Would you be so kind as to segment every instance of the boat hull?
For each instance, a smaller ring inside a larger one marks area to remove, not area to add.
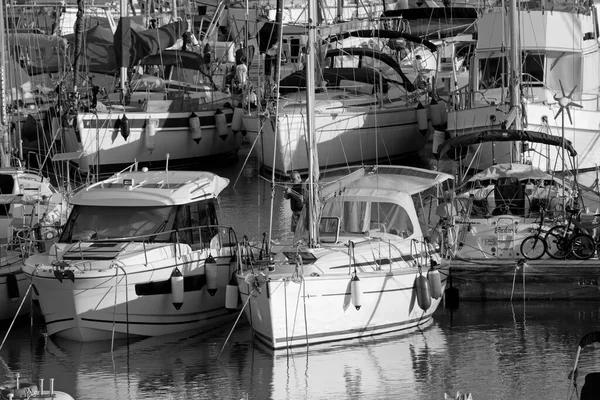
[[[316,113],[315,118],[316,143],[319,163],[319,168],[323,169],[374,162],[389,163],[394,160],[417,154],[425,145],[428,130],[421,134],[418,128],[415,108],[385,108],[370,107],[365,110]],[[250,142],[255,143],[254,150],[260,162],[266,170],[273,171],[281,175],[288,175],[293,169],[305,174],[308,170],[308,154],[306,142],[306,119],[305,110],[292,113],[282,114],[277,120],[273,117],[266,119],[261,118],[256,114],[244,115],[243,122]]]
[[[191,112],[141,112],[115,111],[104,113],[81,113],[78,117],[80,127],[79,138],[73,136],[72,131],[65,141],[67,153],[83,151],[83,156],[77,160],[81,169],[97,168],[102,172],[113,172],[137,162],[139,166],[148,166],[152,168],[158,168],[164,165],[166,159],[171,164],[184,164],[190,166],[200,166],[201,160],[216,159],[227,160],[236,155],[242,144],[242,134],[231,131],[232,110],[223,108],[223,113],[227,121],[226,128],[217,128],[214,109],[195,111],[200,123],[201,139],[196,141],[192,136],[190,125]],[[122,116],[127,116],[129,129],[127,138],[123,130]],[[155,125],[155,131],[151,135],[147,127],[151,123]]]
[[[218,266],[218,290],[211,296],[206,289],[203,263],[198,262],[182,263],[172,259],[154,263],[150,266],[124,266],[125,274],[120,267],[86,270],[83,265],[91,263],[83,261],[72,279],[51,267],[25,267],[35,288],[48,334],[71,340],[83,342],[105,340],[139,336],[143,337],[167,335],[185,331],[205,331],[232,320],[236,316],[225,309],[225,288],[230,277],[229,262],[231,256],[223,254],[215,256]],[[180,268],[185,278],[195,283],[185,283],[183,303],[177,310],[171,292],[170,279],[175,267]]]
[[[245,312],[256,337],[270,347],[275,349],[358,338],[413,328],[428,323],[442,299],[431,299],[431,306],[425,311],[419,308],[415,286],[416,270],[412,268],[394,272],[380,272],[359,274],[363,296],[362,305],[358,310],[352,303],[350,275],[338,275],[323,277],[305,276],[302,280],[295,282],[288,278],[269,280],[258,290],[242,276],[238,276],[242,304],[248,303],[245,307]],[[442,280],[442,288],[446,283],[445,276]]]

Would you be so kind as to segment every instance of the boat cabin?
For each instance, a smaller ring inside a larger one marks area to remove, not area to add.
[[[167,243],[186,243],[194,250],[235,242],[235,238],[225,236],[230,235],[230,230],[220,227],[217,212],[218,205],[217,196],[228,184],[228,180],[207,172],[155,172],[144,171],[119,174],[105,181],[95,184],[76,194],[72,199],[73,209],[58,242],[72,243],[82,241],[112,241]]]
[[[361,169],[340,180],[326,181],[321,192],[322,196],[321,212],[319,222],[319,236],[322,243],[343,243],[361,237],[369,237],[386,239],[395,239],[422,238],[426,228],[422,221],[423,212],[419,198],[422,193],[451,179],[451,175],[408,167],[378,167],[376,172],[360,174]],[[301,237],[306,233],[307,223],[298,225],[295,237]],[[300,219],[306,221],[306,206]]]

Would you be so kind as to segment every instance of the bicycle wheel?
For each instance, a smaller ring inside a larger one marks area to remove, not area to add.
[[[551,233],[547,233],[545,239],[547,247],[546,251],[549,256],[554,259],[561,260],[566,259],[567,255],[571,252],[569,245],[569,240],[562,236],[558,236]]]
[[[553,235],[557,237],[567,237],[572,236],[573,232],[573,230],[571,226],[566,234],[565,233],[566,226],[564,225],[556,225],[547,231],[545,238],[548,245],[548,237],[549,235]]]
[[[586,260],[590,258],[595,254],[596,244],[594,240],[590,235],[586,234],[576,234],[571,240],[571,250],[576,259]]]
[[[531,260],[536,260],[541,258],[547,250],[547,245],[545,241],[541,236],[537,235],[529,236],[522,241],[520,248],[521,253],[526,259]]]

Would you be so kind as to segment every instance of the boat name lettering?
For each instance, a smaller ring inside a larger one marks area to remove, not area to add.
[[[508,234],[512,233],[514,234],[518,233],[518,228],[516,227],[496,227],[494,231],[497,235],[498,233],[503,234]]]

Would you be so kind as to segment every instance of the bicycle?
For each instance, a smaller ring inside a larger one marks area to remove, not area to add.
[[[546,234],[545,239],[547,246],[547,253],[551,258],[560,260],[565,259],[572,254],[576,259],[586,260],[592,257],[596,251],[596,243],[593,237],[587,233],[587,232],[575,218],[581,213],[581,209],[576,209],[566,208],[565,210],[568,214],[567,225],[558,225],[550,229]]]
[[[536,260],[541,258],[544,254],[548,252],[547,245],[545,238],[542,234],[544,233],[543,228],[544,224],[545,210],[544,208],[540,208],[541,215],[539,224],[537,230],[534,234],[527,237],[521,242],[520,249],[521,253],[523,257],[529,260]]]

